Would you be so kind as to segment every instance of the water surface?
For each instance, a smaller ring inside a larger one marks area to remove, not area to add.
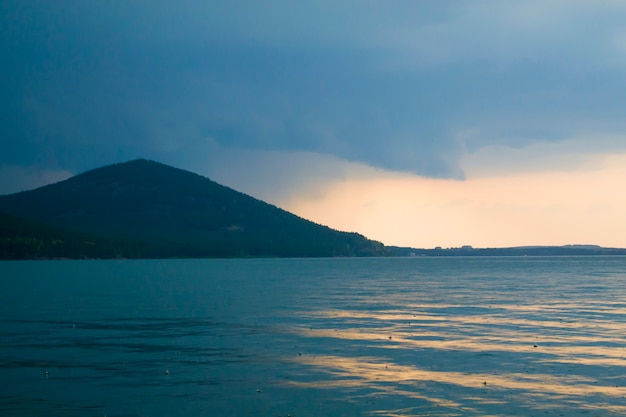
[[[626,257],[528,258],[419,258],[102,261],[2,262],[0,273],[0,415],[127,416],[360,416],[433,416],[626,415]]]

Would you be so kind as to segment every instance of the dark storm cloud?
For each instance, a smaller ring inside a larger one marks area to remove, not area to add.
[[[2,3],[1,45],[4,55],[1,105],[3,128],[0,150],[3,164],[77,170],[140,156],[183,162],[217,146],[225,148],[318,152],[389,169],[442,177],[463,177],[458,162],[463,152],[493,144],[521,146],[534,141],[555,140],[597,132],[623,134],[626,124],[620,112],[625,83],[626,36],[618,24],[626,9],[619,3],[605,2],[602,7],[586,2],[511,2],[506,8],[500,2],[341,2],[223,2],[186,1],[177,3],[146,1],[19,1]]]

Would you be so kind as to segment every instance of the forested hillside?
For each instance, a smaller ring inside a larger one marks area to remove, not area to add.
[[[385,255],[389,252],[381,243],[369,240],[356,233],[341,232],[303,219],[281,209],[192,173],[147,160],[137,160],[92,170],[61,182],[33,190],[0,197],[0,212],[4,212],[2,233],[4,257],[215,257],[278,256],[282,257],[335,256],[368,256]]]

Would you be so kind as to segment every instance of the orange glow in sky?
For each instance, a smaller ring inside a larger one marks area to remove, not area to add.
[[[566,167],[563,161],[569,159],[561,154],[558,165],[552,169],[548,165],[532,171],[514,170],[507,171],[507,157],[514,161],[515,152],[500,157],[498,169],[490,170],[484,159],[492,155],[485,153],[467,158],[465,168],[466,180],[442,180],[388,172],[363,177],[352,175],[328,183],[323,193],[317,192],[311,196],[304,190],[282,204],[284,208],[308,219],[340,230],[357,231],[370,238],[392,245],[430,248],[469,245],[476,247],[501,247],[533,245],[595,244],[610,247],[626,247],[626,194],[623,190],[626,179],[626,154],[608,155],[595,155],[586,159],[584,164]]]

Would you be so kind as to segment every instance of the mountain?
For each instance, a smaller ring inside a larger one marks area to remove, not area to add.
[[[385,255],[389,252],[381,243],[369,240],[358,234],[337,231],[301,218],[279,208],[224,186],[199,175],[152,161],[141,159],[94,169],[61,182],[36,189],[0,197],[0,240],[6,257],[16,257],[14,253],[35,252],[36,256],[25,257],[127,257],[132,258],[273,256],[288,257],[327,256],[366,256]],[[29,249],[16,250],[18,240],[23,245],[31,237]]]

